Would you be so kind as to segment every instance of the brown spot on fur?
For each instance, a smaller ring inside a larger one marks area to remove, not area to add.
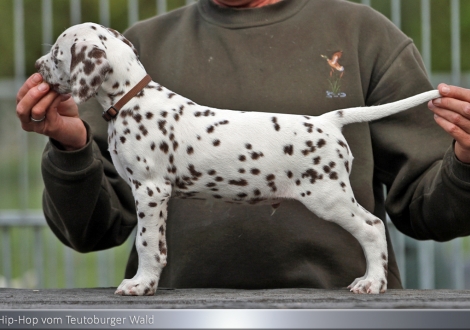
[[[247,186],[248,184],[248,182],[244,179],[240,179],[238,180],[229,180],[229,184],[232,185],[243,186]]]
[[[312,183],[312,184],[316,182],[316,180],[321,179],[322,176],[318,174],[318,172],[313,169],[309,169],[302,173],[302,178],[305,178],[310,177],[310,183]]]
[[[293,155],[294,148],[292,144],[284,146],[284,153],[289,155]]]
[[[251,158],[254,160],[256,160],[264,155],[263,154],[262,152],[257,153],[259,152],[252,152],[251,154]]]
[[[159,147],[160,147],[161,152],[162,151],[166,154],[168,153],[169,149],[169,147],[167,143],[166,142],[162,142]]]
[[[188,167],[188,169],[192,176],[197,178],[203,175],[202,174],[202,173],[197,171],[195,168],[195,167],[193,164],[189,164]]]
[[[281,130],[280,129],[280,126],[277,122],[277,117],[272,117],[272,121],[274,125],[274,129],[277,131]]]
[[[320,148],[322,148],[326,143],[327,142],[323,139],[320,139],[317,143],[317,147]]]
[[[167,250],[165,245],[163,241],[159,241],[159,248],[160,254],[165,255],[167,254]]]

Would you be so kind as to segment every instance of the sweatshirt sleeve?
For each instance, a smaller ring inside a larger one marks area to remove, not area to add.
[[[87,252],[105,249],[122,244],[126,240],[136,223],[133,197],[128,185],[121,179],[111,162],[107,149],[107,142],[106,126],[99,121],[101,112],[96,101],[92,100],[80,106],[80,115],[84,122],[87,129],[87,145],[82,149],[75,151],[63,151],[57,143],[51,139],[44,150],[42,161],[42,172],[45,188],[43,195],[43,208],[46,220],[54,233],[64,244],[80,252]]]
[[[388,194],[385,205],[388,213],[398,229],[411,237],[422,240],[427,239],[444,241],[470,234],[470,165],[463,164],[455,157],[451,137],[435,123],[432,112],[423,104],[413,109],[370,123],[375,164],[374,175],[388,187]],[[370,86],[367,101],[368,105],[387,103],[432,89],[428,81],[420,55],[412,42],[406,40],[396,48],[395,53],[382,69],[380,73]]]

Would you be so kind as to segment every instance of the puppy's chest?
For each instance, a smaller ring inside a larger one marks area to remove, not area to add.
[[[156,164],[155,153],[151,152],[157,148],[155,140],[150,138],[151,134],[147,127],[140,125],[134,120],[123,120],[119,118],[114,122],[109,124],[108,131],[108,139],[109,151],[113,162],[120,176],[131,181],[131,178],[139,177],[140,178],[149,177]]]

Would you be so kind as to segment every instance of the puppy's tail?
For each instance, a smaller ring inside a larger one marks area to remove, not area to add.
[[[332,111],[322,115],[321,118],[324,118],[333,123],[340,128],[345,125],[360,122],[367,122],[383,118],[400,112],[437,98],[441,97],[441,96],[438,90],[432,90],[398,101],[386,104],[376,106],[364,107],[358,107]]]

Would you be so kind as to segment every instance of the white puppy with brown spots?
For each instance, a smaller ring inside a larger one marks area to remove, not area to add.
[[[319,217],[336,223],[351,233],[361,243],[367,262],[367,271],[363,277],[355,279],[349,288],[356,293],[377,293],[387,291],[387,247],[383,222],[356,203],[349,180],[353,157],[341,131],[342,126],[351,123],[375,120],[407,109],[440,96],[438,91],[431,91],[397,102],[386,105],[338,110],[316,117],[309,116],[223,110],[198,105],[150,80],[131,43],[116,31],[91,23],[85,23],[67,29],[59,38],[49,53],[38,60],[35,66],[47,82],[59,93],[71,93],[77,105],[95,96],[105,110],[103,117],[109,121],[109,150],[118,172],[129,184],[134,194],[138,221],[138,231],[136,245],[139,257],[139,268],[133,279],[124,279],[115,293],[123,295],[153,295],[156,291],[161,271],[166,264],[167,251],[165,233],[169,197],[198,198],[213,198],[225,201],[250,204],[270,203],[276,208],[282,199],[297,199]]]

